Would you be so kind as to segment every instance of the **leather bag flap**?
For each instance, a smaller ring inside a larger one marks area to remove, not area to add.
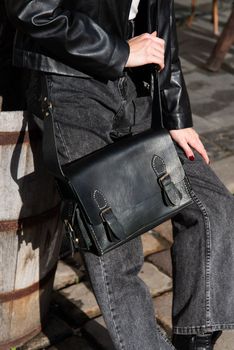
[[[123,224],[124,230],[131,231],[131,225],[137,221],[136,216],[141,215],[141,211],[148,208],[148,215],[152,215],[153,210],[160,210],[161,202],[165,202],[165,206],[175,205],[179,205],[183,197],[177,185],[181,183],[185,176],[184,171],[179,159],[173,143],[167,131],[163,130],[157,131],[149,130],[145,132],[122,140],[110,145],[83,158],[73,162],[63,167],[63,170],[70,183],[77,197],[90,224],[97,225],[107,220],[121,233],[122,227],[117,225]]]

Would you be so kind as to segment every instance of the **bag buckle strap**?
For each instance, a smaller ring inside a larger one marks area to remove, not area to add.
[[[168,184],[172,182],[169,173],[165,172],[167,173],[165,173],[161,176],[160,176],[158,180],[161,188],[163,188]]]
[[[112,209],[109,207],[107,207],[101,210],[103,211],[100,212],[100,216],[103,222],[106,221],[106,214],[110,213],[111,211],[112,213]]]
[[[73,256],[76,251],[85,250],[91,245],[91,242],[84,229],[82,232],[84,234],[81,234],[80,222],[79,224],[78,215],[79,217],[78,210],[79,210],[77,204],[71,201],[64,201],[63,204],[61,212],[61,217],[65,227],[66,234],[70,242],[71,251],[72,255]]]
[[[101,218],[103,222],[106,226],[108,230],[110,240],[112,241],[121,240],[125,239],[126,237],[124,230],[122,226],[115,215],[114,214],[111,208],[111,207],[108,206],[101,210],[100,215]]]
[[[69,238],[70,242],[70,244],[72,252],[72,256],[74,256],[75,251],[79,249],[79,239],[75,233],[75,232],[69,220],[65,219],[63,221],[65,226],[66,232]]]
[[[176,206],[180,204],[182,198],[182,194],[181,193],[177,188],[173,181],[171,180],[171,176],[167,172],[158,178],[158,181],[166,197],[166,202],[170,205]]]

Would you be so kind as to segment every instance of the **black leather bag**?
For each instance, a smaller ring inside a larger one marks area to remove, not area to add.
[[[48,102],[45,109],[44,136],[43,144],[45,161],[48,168],[57,179],[58,188],[63,200],[63,207],[62,214],[73,249],[82,249],[101,255],[119,246],[170,218],[182,209],[192,203],[189,192],[189,184],[174,145],[168,132],[162,128],[157,131],[151,129],[135,136],[126,137],[95,152],[61,167],[58,157],[55,141],[53,117],[53,110]],[[155,79],[154,97],[158,98],[153,105],[160,107],[160,101],[158,89],[158,81]],[[161,108],[156,112],[161,114]]]

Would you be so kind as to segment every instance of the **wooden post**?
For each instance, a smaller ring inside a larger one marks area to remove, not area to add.
[[[234,9],[233,9],[228,21],[225,26],[222,33],[217,42],[210,57],[207,62],[206,66],[209,70],[214,72],[219,70],[220,67],[223,61],[226,54],[227,53],[234,42]]]
[[[219,23],[218,6],[218,0],[212,0],[212,10],[213,28],[214,34],[217,35],[219,34]],[[186,22],[189,27],[193,26],[192,25],[193,20],[194,20],[196,8],[197,0],[192,0],[191,7],[191,15],[187,18]]]
[[[197,0],[192,0],[191,9],[191,15],[188,17],[186,22],[189,27],[192,25],[193,20],[195,16],[196,4]]]
[[[213,21],[214,34],[217,35],[219,34],[219,23],[218,6],[218,0],[213,0],[213,7],[212,11]]]

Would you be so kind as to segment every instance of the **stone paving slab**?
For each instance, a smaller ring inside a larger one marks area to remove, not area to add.
[[[156,252],[159,252],[168,249],[170,245],[168,241],[166,239],[159,235],[155,234],[155,232],[154,231],[150,231],[141,236],[143,247],[144,255],[145,257]]]
[[[216,161],[220,160],[224,158],[228,158],[234,154],[234,124],[232,128],[225,128],[221,129],[211,132],[202,134],[201,139],[203,142],[207,150],[210,157],[211,161]]]
[[[170,249],[166,250],[161,252],[155,253],[147,257],[147,261],[151,263],[156,266],[159,270],[170,277],[172,277],[172,267],[171,254]]]
[[[166,275],[164,273],[160,272],[158,268],[152,264],[148,262],[145,262],[139,274],[139,277],[145,282],[149,289],[152,296],[153,297],[157,296],[161,294],[171,290],[172,288],[172,279]]]
[[[228,108],[224,108],[221,112],[214,112],[211,116],[210,114],[209,120],[211,124],[219,123],[221,129],[224,127],[234,128],[234,107],[230,108],[229,106]],[[231,89],[234,90],[234,83]],[[234,77],[234,73],[233,71],[233,75]]]
[[[225,127],[225,124],[228,123],[227,127],[234,124],[233,117],[234,106],[233,91],[233,76],[227,73],[222,73],[221,77],[220,73],[215,74],[213,73],[207,73],[205,70],[197,69],[190,73],[185,75],[185,79],[187,83],[187,88],[189,93],[192,110],[193,113],[209,121],[216,119],[215,121],[219,124],[221,128]]]
[[[197,115],[193,113],[193,125],[195,130],[201,135],[204,133],[206,133],[216,131],[220,129],[220,121],[215,121],[211,122],[211,121]]]
[[[224,331],[220,338],[218,340],[215,346],[215,349],[213,350],[233,350],[234,348],[234,331],[232,330],[228,331]]]
[[[171,316],[172,304],[172,293],[170,292],[171,293],[166,293],[161,296],[158,297],[153,299],[155,309],[156,317],[159,323],[167,333],[170,336],[172,332],[172,320]]]
[[[167,240],[171,244],[173,243],[173,239],[172,228],[171,220],[169,220],[154,228],[153,231],[156,233],[154,234],[158,234]]]
[[[53,290],[58,290],[74,284],[76,284],[79,282],[79,278],[78,271],[76,271],[71,267],[60,260],[58,263],[58,264],[55,276],[54,284],[53,288],[55,289]]]
[[[213,140],[203,137],[203,134],[200,138],[206,150],[208,155],[211,162],[218,161],[222,159],[226,158],[232,155],[232,151],[231,153],[228,149],[222,147],[218,144],[215,141],[215,139]]]
[[[72,328],[68,326],[65,322],[52,314],[51,314],[47,316],[46,326],[42,332],[24,345],[16,350],[34,350],[43,349],[68,337],[72,335],[74,333],[73,332]]]
[[[230,156],[232,157],[229,157],[213,163],[211,163],[211,166],[212,168],[231,193],[234,193],[234,156]]]
[[[214,132],[211,134],[204,134],[203,136],[208,139],[212,140],[223,149],[228,151],[233,154],[234,152],[234,126],[233,124],[233,128],[228,128],[222,129],[216,132]],[[234,114],[233,116],[233,121],[234,119]]]

